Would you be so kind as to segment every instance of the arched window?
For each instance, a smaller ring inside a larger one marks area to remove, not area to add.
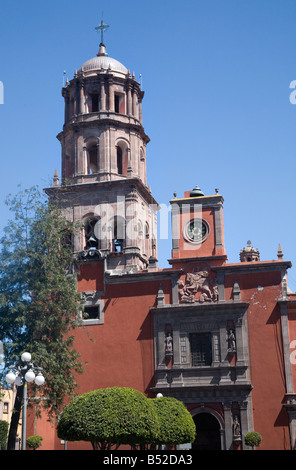
[[[61,235],[61,243],[63,247],[68,247],[72,249],[73,247],[73,235],[72,228],[70,223],[68,223],[66,227],[62,230]]]
[[[120,140],[117,145],[116,148],[116,155],[117,159],[116,164],[116,170],[118,174],[127,176],[128,160],[128,144],[125,140]]]
[[[150,252],[149,247],[150,249],[150,237],[149,226],[148,222],[145,223],[144,240],[144,251],[147,256],[149,256]]]
[[[117,149],[117,172],[118,174],[122,174],[123,172],[123,164],[122,151],[121,147],[118,146]]]
[[[96,218],[92,217],[87,219],[84,225],[85,243],[85,248],[83,249],[99,249],[100,245],[100,220]]]
[[[98,145],[94,144],[87,148],[88,158],[88,162],[89,174],[97,173],[98,169],[97,154],[97,146]]]
[[[116,252],[120,252],[123,250],[125,243],[125,221],[123,217],[117,216],[115,216],[113,221],[112,234],[112,251]]]

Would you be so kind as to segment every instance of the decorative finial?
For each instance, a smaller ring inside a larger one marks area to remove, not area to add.
[[[109,27],[110,26],[105,23],[104,22],[102,17],[101,23],[94,29],[99,33],[101,33],[101,44],[99,45],[103,45],[104,43],[104,33]]]
[[[198,185],[196,185],[192,191],[190,193],[190,197],[197,197],[204,196],[204,194],[201,189],[200,189]]]
[[[59,178],[57,169],[55,169],[53,180],[53,186],[58,186],[59,184]]]
[[[277,255],[278,259],[283,259],[283,254],[280,243],[278,246],[278,248]]]

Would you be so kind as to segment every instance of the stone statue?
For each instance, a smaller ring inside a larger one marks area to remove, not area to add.
[[[172,334],[169,332],[168,332],[165,339],[165,354],[166,356],[170,356],[173,355],[173,341]]]
[[[233,329],[229,329],[227,333],[228,351],[228,352],[232,353],[236,352],[236,342],[235,333]]]
[[[238,417],[237,415],[234,416],[233,429],[233,441],[237,443],[241,442],[241,429]]]

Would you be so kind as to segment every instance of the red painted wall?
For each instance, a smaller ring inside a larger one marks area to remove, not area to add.
[[[282,405],[285,395],[285,378],[280,317],[280,309],[277,302],[281,295],[281,275],[278,271],[274,272],[244,274],[227,276],[226,285],[227,300],[230,300],[234,279],[237,279],[241,290],[241,300],[250,303],[247,313],[251,382],[253,386],[252,394],[253,406],[254,430],[262,434],[263,440],[260,449],[277,450],[289,449],[290,445],[289,435],[288,416]]]

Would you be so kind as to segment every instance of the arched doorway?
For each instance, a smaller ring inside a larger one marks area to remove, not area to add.
[[[193,417],[196,427],[196,438],[192,446],[192,450],[221,450],[221,441],[220,424],[217,418],[213,414],[206,412],[200,412]]]

